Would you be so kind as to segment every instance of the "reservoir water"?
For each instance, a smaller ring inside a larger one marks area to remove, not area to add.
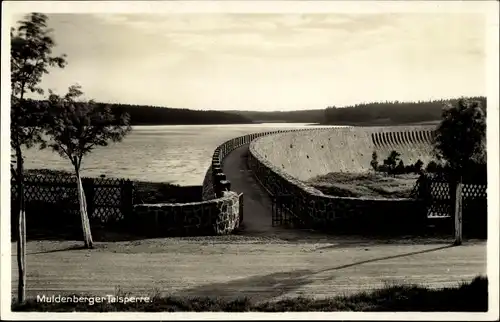
[[[308,127],[316,127],[305,124],[291,123],[265,123],[259,124],[203,125],[134,126],[132,130],[121,143],[111,143],[108,147],[99,147],[90,154],[84,157],[82,164],[82,172],[84,176],[98,176],[103,174],[109,177],[128,178],[132,180],[159,182],[166,182],[183,185],[200,185],[210,164],[213,151],[220,144],[227,140],[243,135],[256,132]],[[29,169],[38,168],[64,170],[72,171],[72,166],[68,160],[49,150],[40,150],[36,148],[32,148],[25,151],[25,166]]]

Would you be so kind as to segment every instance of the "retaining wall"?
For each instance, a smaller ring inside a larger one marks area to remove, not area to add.
[[[230,234],[239,227],[241,221],[240,216],[240,197],[236,192],[228,191],[224,191],[223,197],[207,201],[178,204],[141,204],[133,206],[133,213],[126,219],[126,225],[133,228],[135,232],[151,237],[182,236],[211,235],[221,235]]]

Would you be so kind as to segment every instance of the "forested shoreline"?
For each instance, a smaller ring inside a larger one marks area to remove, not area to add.
[[[433,122],[441,120],[443,107],[448,103],[455,105],[460,98],[455,99],[409,102],[384,102],[364,103],[340,108],[336,107],[329,107],[324,110],[324,121],[319,122],[323,124],[352,125],[391,125]],[[486,114],[486,97],[468,97],[468,99],[479,101]]]
[[[117,117],[121,115],[128,114],[130,118],[129,125],[193,125],[216,124],[251,124],[255,122],[244,116],[223,111],[207,110],[194,110],[154,106],[95,102],[96,106],[100,109],[105,107],[109,107],[112,113]],[[30,113],[37,113],[43,109],[43,105],[49,102],[41,100],[26,99],[23,104]],[[32,125],[29,120],[27,125]],[[76,101],[75,105],[81,104]]]
[[[306,110],[284,111],[246,111],[232,110],[227,112],[237,114],[250,119],[255,122],[286,123],[319,123],[325,120],[324,119],[325,109],[316,109],[312,110]]]
[[[343,107],[328,107],[324,109],[285,111],[241,111],[237,110],[223,111],[210,110],[206,111],[127,104],[107,104],[111,107],[128,113],[131,118],[131,125],[160,125],[195,124],[246,124],[266,122],[303,123],[334,125],[392,125],[416,123],[428,123],[437,122],[441,119],[443,106],[448,103],[455,105],[459,98],[454,99],[410,102],[380,102],[364,103]],[[469,97],[468,99],[480,101],[486,113],[486,97],[480,97]]]
[[[324,109],[285,111],[243,111],[233,110],[229,112],[248,118],[255,122],[268,122],[309,123],[329,125],[384,125],[417,124],[436,123],[441,120],[442,110],[445,104],[449,103],[455,105],[459,98],[453,99],[445,99],[428,101],[406,102],[393,101],[381,102],[362,103],[350,106],[337,107],[331,106]],[[486,113],[486,97],[480,97],[468,97],[468,99],[480,101]]]
[[[209,111],[194,110],[153,106],[122,104],[109,104],[99,103],[97,104],[108,105],[113,109],[128,113],[130,115],[131,125],[175,125],[206,124],[249,124],[254,122],[251,119],[234,113],[230,113],[223,111],[207,110]]]
[[[232,110],[228,111],[206,110],[197,110],[141,105],[113,103],[95,103],[100,106],[109,106],[117,115],[126,112],[130,117],[130,125],[171,125],[236,124],[271,123],[304,123],[330,125],[358,125],[362,126],[381,125],[425,124],[438,122],[441,118],[442,110],[446,103],[455,104],[459,98],[454,99],[412,102],[382,102],[364,103],[343,107],[329,107],[323,109],[288,111],[244,111]],[[469,97],[468,99],[480,101],[483,108],[486,113],[486,97]],[[45,101],[28,100],[36,105]]]

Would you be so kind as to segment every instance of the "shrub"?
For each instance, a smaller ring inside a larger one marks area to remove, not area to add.
[[[405,165],[404,164],[402,160],[401,159],[396,167],[395,166],[394,173],[397,174],[404,174],[406,171]]]
[[[372,159],[370,163],[370,164],[374,171],[377,171],[379,166],[378,163],[378,156],[376,152],[374,150],[372,154]]]
[[[386,166],[387,172],[391,174],[395,174],[396,167],[398,163],[400,155],[401,154],[394,150],[392,150],[387,159],[384,160],[384,165]]]
[[[436,161],[430,161],[427,166],[426,169],[426,171],[430,173],[434,173],[438,172],[439,166]]]
[[[398,152],[393,150],[385,160],[384,160],[382,165],[378,165],[378,157],[375,151],[372,154],[372,159],[370,163],[371,167],[377,172],[384,172],[390,174],[408,174],[412,173],[421,174],[424,163],[420,159],[415,162],[415,164],[409,165],[404,165],[404,162],[400,158],[401,154]],[[432,171],[437,171],[438,167],[437,163],[433,161],[435,163],[431,167]]]
[[[424,164],[419,158],[413,166],[413,172],[417,173],[421,173],[422,171],[422,169]]]

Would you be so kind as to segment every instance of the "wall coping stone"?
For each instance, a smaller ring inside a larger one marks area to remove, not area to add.
[[[197,202],[183,203],[165,203],[143,204],[135,204],[132,206],[137,207],[152,207],[150,208],[159,207],[182,207],[194,205],[199,205],[206,204],[215,203],[231,199],[238,195],[236,192],[232,191],[225,191],[223,197],[211,199]]]

